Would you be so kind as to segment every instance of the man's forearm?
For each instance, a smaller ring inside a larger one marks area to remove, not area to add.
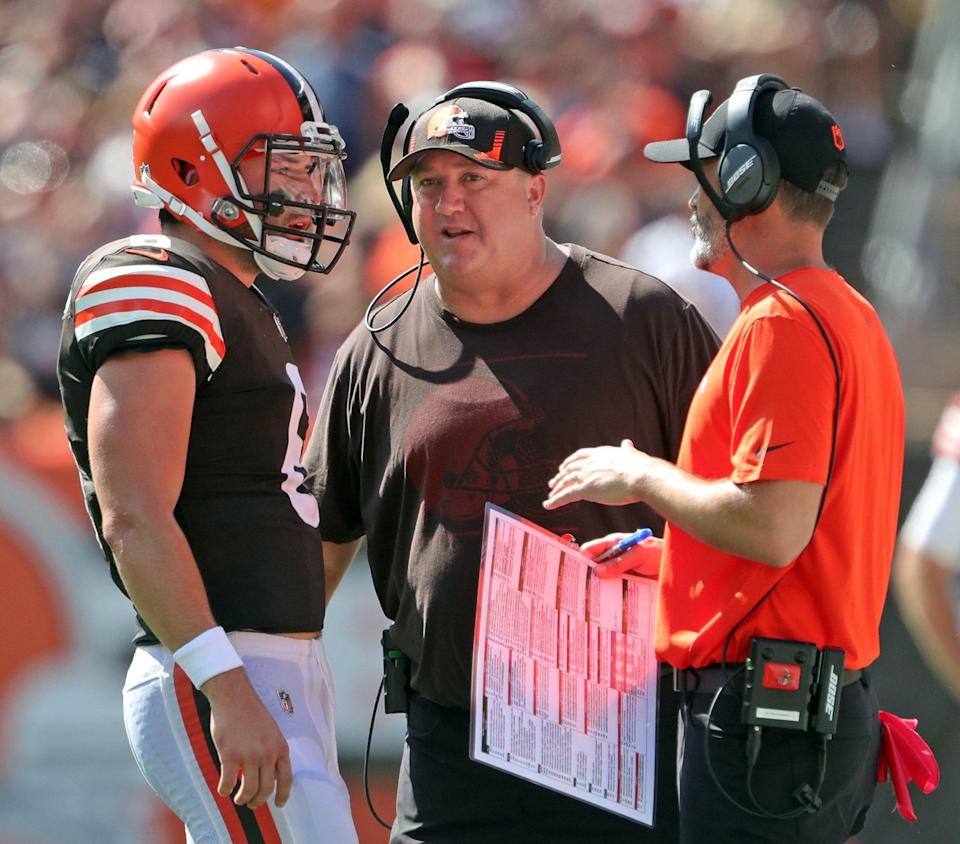
[[[791,509],[804,505],[807,511],[819,503],[815,487],[800,503],[793,495],[798,491],[788,488],[775,489],[771,484],[782,484],[795,482],[758,482],[739,486],[727,479],[707,480],[696,477],[661,459],[649,457],[637,482],[637,495],[669,522],[703,543],[721,551],[777,567],[789,564],[808,543],[813,527],[813,519],[794,518]]]
[[[204,631],[216,625],[201,577],[187,540],[173,516],[128,514],[118,518],[105,517],[105,530],[123,584],[137,610],[168,650],[175,651]]]
[[[556,476],[550,480],[548,497],[544,505],[548,511],[582,499],[615,506],[644,501],[669,522],[705,544],[722,551],[777,567],[787,565],[803,551],[812,535],[823,490],[823,485],[802,481],[782,480],[760,481],[739,485],[727,479],[708,480],[697,477],[668,462],[635,449],[630,441],[626,440],[619,447],[608,446],[580,449],[562,462]]]

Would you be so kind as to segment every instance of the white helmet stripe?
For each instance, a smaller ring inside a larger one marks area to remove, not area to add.
[[[243,213],[255,236],[259,240],[262,230],[261,221],[258,216],[247,211],[241,197],[241,191],[234,177],[233,171],[231,166],[212,133],[202,111],[198,109],[190,115],[200,134],[200,140],[213,159],[224,181],[230,190],[233,197],[238,200],[238,207]]]

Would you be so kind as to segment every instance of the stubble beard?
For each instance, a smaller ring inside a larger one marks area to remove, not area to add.
[[[729,250],[724,233],[723,222],[717,217],[704,215],[694,210],[691,219],[691,226],[694,242],[691,251],[691,262],[697,269],[713,271],[719,259],[723,257]]]

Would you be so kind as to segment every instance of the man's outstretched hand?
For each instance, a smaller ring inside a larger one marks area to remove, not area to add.
[[[543,504],[544,509],[553,510],[577,501],[590,501],[611,505],[620,505],[634,503],[641,500],[639,493],[641,479],[652,458],[635,447],[631,440],[625,438],[619,446],[603,446],[579,449],[562,461],[555,476],[548,481],[548,495]]]

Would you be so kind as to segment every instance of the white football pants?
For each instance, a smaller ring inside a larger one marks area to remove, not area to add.
[[[277,722],[289,745],[293,776],[291,796],[283,808],[276,808],[272,798],[256,811],[233,804],[231,798],[218,795],[219,759],[210,735],[209,704],[173,660],[171,653],[160,645],[136,648],[123,691],[125,729],[135,758],[147,782],[186,825],[188,844],[318,844],[358,844],[347,789],[338,769],[334,724],[334,687],[322,639],[302,639],[251,632],[233,632],[228,634],[261,701]]]

